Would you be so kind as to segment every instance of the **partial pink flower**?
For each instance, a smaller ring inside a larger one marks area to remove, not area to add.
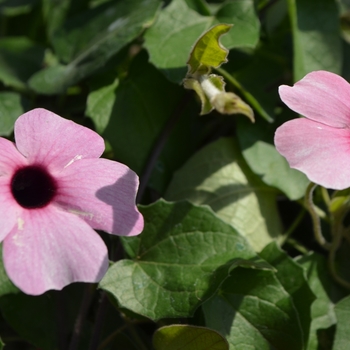
[[[103,230],[111,234],[130,236],[139,234],[143,228],[143,218],[135,205],[135,199],[138,186],[138,176],[126,166],[117,162],[99,158],[104,150],[104,141],[97,133],[44,109],[35,109],[18,117],[14,126],[16,144],[0,137],[0,241],[3,241],[3,259],[6,272],[14,284],[27,294],[38,295],[50,289],[60,289],[73,282],[99,282],[109,267],[107,249],[102,239],[93,229]]]
[[[285,123],[276,130],[275,139],[276,148],[287,160],[292,168],[296,168],[305,174],[311,181],[327,188],[339,190],[350,187],[350,86],[348,82],[338,75],[325,71],[316,71],[308,74],[292,87],[283,85],[279,89],[279,93],[282,100],[289,108],[306,117],[292,120]]]

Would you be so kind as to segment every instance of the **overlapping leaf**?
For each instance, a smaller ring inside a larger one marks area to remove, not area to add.
[[[112,266],[100,283],[100,287],[109,292],[116,298],[121,306],[153,319],[169,317],[182,317],[191,316],[197,307],[206,300],[211,297],[233,268],[241,265],[262,268],[270,268],[270,266],[259,259],[247,242],[236,230],[221,220],[208,208],[196,206],[187,202],[169,203],[161,200],[149,206],[140,208],[145,220],[145,229],[139,237],[124,239],[124,245],[127,252],[133,260],[121,260]]]
[[[116,158],[130,167],[141,175],[145,168],[154,146],[161,135],[169,119],[177,117],[177,122],[155,165],[149,185],[161,193],[163,192],[171,177],[174,170],[183,162],[194,147],[195,141],[191,133],[191,128],[197,107],[195,103],[187,103],[184,89],[170,82],[148,62],[146,53],[142,52],[135,60],[130,68],[129,76],[115,88],[104,89],[107,95],[102,94],[103,101],[94,105],[94,108],[89,108],[89,114],[96,123],[99,130],[105,129],[103,135],[111,144]],[[92,101],[94,95],[90,95],[89,100]],[[179,143],[179,139],[183,140]]]
[[[309,181],[305,175],[297,170],[291,169],[285,158],[280,155],[273,144],[273,138],[275,130],[275,125],[270,125],[263,121],[258,120],[256,126],[241,119],[238,122],[238,130],[237,134],[242,150],[243,156],[252,170],[261,177],[264,182],[279,189],[288,196],[291,200],[295,200],[304,196]]]
[[[305,270],[310,287],[317,298],[312,305],[311,310],[311,323],[307,349],[310,350],[318,350],[320,346],[324,348],[329,347],[332,342],[332,333],[329,334],[325,331],[337,323],[336,314],[334,308],[336,302],[341,298],[346,295],[346,291],[342,287],[338,286],[328,273],[328,266],[326,258],[315,253],[309,253],[309,254],[296,260]]]
[[[108,2],[77,16],[66,23],[56,34],[54,45],[57,53],[63,62],[67,63],[67,65],[59,65],[46,68],[34,75],[30,80],[30,86],[36,91],[43,94],[50,94],[61,93],[69,86],[76,83],[83,78],[91,74],[101,67],[115,54],[127,44],[137,37],[145,27],[149,26],[152,22],[160,5],[160,0],[132,0],[128,1]]]
[[[261,350],[268,350],[272,348],[278,350],[285,350],[306,349],[306,341],[309,329],[306,316],[310,316],[310,309],[313,297],[303,273],[303,269],[297,266],[293,261],[272,244],[263,251],[262,255],[269,258],[271,263],[277,268],[277,273],[269,271],[250,270],[238,268],[232,272],[230,278],[226,280],[220,288],[218,294],[203,305],[204,312],[207,326],[216,330],[225,336],[229,343],[231,348],[238,349],[255,348]]]
[[[335,312],[337,319],[337,325],[333,349],[345,349],[348,347],[350,340],[350,336],[348,326],[348,322],[350,315],[350,296],[347,296],[338,303],[335,307]]]
[[[224,220],[229,223],[245,236],[255,249],[259,251],[273,239],[278,237],[281,232],[281,228],[278,214],[275,203],[275,192],[257,180],[249,171],[239,157],[239,153],[235,144],[232,139],[221,139],[202,149],[189,160],[175,175],[166,193],[165,198],[171,200],[187,199],[196,204],[207,204]]]
[[[219,9],[216,14],[209,16],[203,16],[189,8],[184,0],[174,0],[168,7],[161,12],[154,25],[149,29],[145,35],[145,45],[150,54],[150,60],[157,68],[161,69],[166,76],[172,81],[177,82],[181,82],[186,73],[186,63],[193,45],[201,34],[210,27],[218,23],[222,23],[233,24],[234,26],[230,33],[223,38],[223,45],[229,49],[236,47],[248,46],[252,47],[256,45],[259,37],[259,22],[254,9],[254,1],[250,0],[226,1]]]
[[[0,80],[7,86],[23,89],[26,88],[27,81],[33,74],[41,69],[44,57],[44,48],[25,37],[7,37],[0,39]]]

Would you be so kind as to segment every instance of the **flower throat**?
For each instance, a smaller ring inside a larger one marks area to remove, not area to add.
[[[57,190],[56,180],[43,168],[40,166],[34,165],[32,166],[28,166],[18,169],[13,176],[11,182],[11,192],[18,204],[25,208],[29,209],[42,208],[49,204],[56,194]]]

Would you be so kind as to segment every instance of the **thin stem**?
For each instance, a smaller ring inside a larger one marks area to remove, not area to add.
[[[314,235],[316,240],[324,249],[329,250],[331,249],[332,244],[327,241],[323,236],[321,226],[320,219],[316,212],[315,207],[313,201],[313,193],[317,185],[313,183],[310,183],[306,191],[305,199],[305,203],[308,210],[311,216],[312,221],[313,225]]]
[[[338,275],[336,268],[335,257],[336,259],[336,251],[337,251],[339,247],[343,237],[343,233],[341,229],[340,229],[335,232],[333,232],[334,237],[332,243],[329,254],[328,260],[330,272],[335,281],[337,282],[344,287],[350,290],[350,283]]]
[[[331,202],[331,201],[328,191],[325,187],[321,187],[321,193],[324,201],[327,207],[329,207]]]
[[[125,318],[125,322],[127,322],[128,327],[127,327],[131,334],[133,339],[137,344],[138,349],[141,350],[148,350],[146,346],[143,344],[142,340],[139,335],[136,331],[134,327],[134,324],[126,319]]]
[[[108,300],[107,296],[105,292],[102,292],[101,295],[99,306],[97,312],[95,323],[90,343],[89,350],[97,350],[100,337],[100,336],[104,322],[104,319],[106,315]]]
[[[85,290],[83,298],[77,318],[74,327],[73,333],[68,350],[75,350],[78,348],[79,340],[81,334],[83,323],[86,317],[89,307],[91,303],[92,299],[95,289],[95,285],[91,284],[85,288]]]
[[[168,120],[161,134],[155,144],[152,150],[145,169],[140,178],[140,184],[137,196],[136,202],[139,203],[143,195],[157,160],[162,151],[164,147],[166,142],[170,135],[177,122],[183,113],[187,105],[190,100],[191,95],[186,92]]]
[[[304,255],[306,255],[309,251],[308,249],[299,242],[296,240],[292,238],[287,238],[289,239],[285,242],[291,245],[294,248]]]
[[[89,347],[89,350],[94,350],[98,348],[98,344],[107,311],[108,302],[108,298],[106,292],[102,291],[101,293],[100,300],[97,311],[96,316]],[[115,237],[110,237],[111,241],[110,258],[113,262],[122,259],[123,252],[122,249],[122,245],[120,244],[120,240]]]
[[[103,341],[98,347],[98,350],[103,350],[114,338],[128,327],[128,324],[124,324],[124,325],[116,330],[112,333],[106,338]]]
[[[282,245],[287,241],[296,228],[297,228],[304,217],[306,212],[304,208],[302,208],[302,209],[294,220],[292,224],[291,224],[288,229],[285,233],[284,232]]]
[[[58,342],[58,349],[61,350],[66,349],[68,344],[67,345],[68,338],[67,340],[66,318],[66,309],[65,307],[66,305],[64,297],[64,293],[58,292],[54,294],[55,296],[56,306],[55,311],[56,323]]]
[[[234,86],[235,88],[239,90],[249,104],[263,117],[269,122],[273,122],[273,120],[268,114],[262,107],[252,94],[245,90],[241,84],[230,74],[225,70],[221,68],[216,68],[215,70]]]

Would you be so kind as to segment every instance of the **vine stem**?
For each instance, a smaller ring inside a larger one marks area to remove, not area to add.
[[[343,238],[343,234],[342,230],[335,230],[337,231],[333,232],[334,236],[330,250],[328,259],[329,267],[331,274],[335,281],[337,282],[344,287],[350,290],[350,283],[338,275],[335,264],[336,252],[338,249]]]
[[[304,217],[306,212],[305,208],[302,208],[302,209],[294,220],[293,222],[284,234],[283,237],[284,237],[283,240],[282,245],[289,239],[291,235],[298,226]]]
[[[68,350],[75,350],[78,348],[79,340],[81,334],[83,323],[85,319],[95,291],[95,285],[91,284],[86,287],[85,290],[79,312],[77,318],[75,322],[73,333],[69,346]]]
[[[311,216],[312,221],[313,225],[314,235],[316,240],[324,249],[329,250],[331,249],[332,245],[332,244],[327,241],[324,237],[322,233],[321,225],[319,216],[317,214],[313,201],[313,193],[315,189],[317,185],[318,184],[310,183],[306,191],[305,200],[306,206]]]
[[[105,292],[102,292],[101,295],[99,304],[96,317],[95,323],[90,342],[89,346],[89,350],[95,350],[100,347],[98,347],[100,336],[104,322],[103,322],[106,315],[108,300],[107,296]]]
[[[177,122],[183,113],[187,105],[190,100],[191,96],[188,92],[185,92],[180,102],[172,113],[155,144],[151,152],[145,168],[143,172],[140,177],[140,184],[136,200],[137,203],[139,203],[144,193],[153,170],[162,150],[163,150],[165,144]]]
[[[125,330],[128,326],[128,324],[124,324],[123,326],[117,329],[111,334],[98,346],[98,350],[103,350],[118,334]]]
[[[106,292],[102,290],[100,297],[99,304],[97,310],[96,317],[89,346],[89,350],[94,350],[98,349],[98,345],[99,343],[100,337],[107,311],[108,303],[108,297]],[[110,260],[114,262],[119,260],[123,258],[121,251],[122,247],[119,240],[112,236],[111,239]]]

